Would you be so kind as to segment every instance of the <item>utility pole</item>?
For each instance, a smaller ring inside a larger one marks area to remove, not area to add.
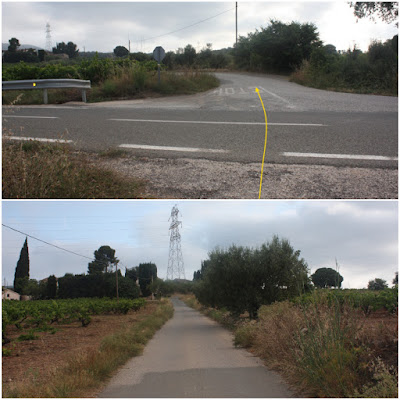
[[[170,230],[170,237],[169,256],[167,272],[167,280],[180,279],[182,278],[185,279],[185,273],[184,269],[182,253],[181,248],[181,237],[179,231],[179,225],[183,225],[181,221],[178,221],[178,217],[179,211],[176,204],[172,209],[170,218],[171,222],[169,230]]]
[[[238,33],[238,29],[237,18],[237,11],[238,5],[236,1],[236,45],[237,47],[238,35],[237,37]]]

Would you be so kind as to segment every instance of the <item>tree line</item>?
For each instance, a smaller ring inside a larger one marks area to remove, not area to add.
[[[209,253],[209,258],[201,263],[201,269],[194,272],[193,279],[195,283],[193,290],[199,302],[206,306],[225,309],[232,314],[237,316],[245,312],[249,313],[250,318],[257,318],[257,312],[261,305],[267,305],[279,301],[296,298],[317,288],[321,289],[340,288],[344,279],[335,268],[319,268],[310,276],[307,263],[300,255],[300,250],[295,250],[287,239],[281,239],[275,235],[272,240],[257,248],[252,248],[234,245],[226,249],[217,248]],[[383,290],[388,288],[387,281],[377,278],[368,283],[368,290]],[[397,272],[392,284],[398,285],[398,276]]]
[[[3,57],[3,61],[6,63],[17,63],[22,61],[25,62],[35,63],[45,61],[45,57],[49,53],[42,49],[38,50],[31,49],[19,50],[20,44],[19,39],[14,37],[9,40],[8,50],[4,52]],[[56,47],[53,47],[51,53],[55,55],[64,54],[70,59],[78,57],[79,51],[76,44],[70,41],[69,43],[61,42],[56,44]],[[52,59],[49,56],[48,59]]]
[[[118,293],[119,297],[131,298],[136,298],[140,296],[146,297],[152,294],[148,286],[153,282],[158,281],[157,274],[157,266],[152,262],[141,263],[136,267],[126,269],[123,277],[121,270],[117,268],[119,261],[115,254],[115,250],[109,246],[105,245],[94,251],[94,260],[88,263],[88,268],[87,273],[74,275],[69,272],[62,277],[56,278],[55,274],[39,282],[30,278],[30,267],[28,242],[26,238],[17,263],[15,272],[13,289],[19,294],[31,296],[35,299],[76,298],[87,297],[116,297],[118,284]]]
[[[192,282],[183,280],[165,281],[157,277],[157,267],[153,262],[142,263],[132,268],[126,268],[124,276],[118,266],[119,261],[115,254],[115,250],[108,246],[102,246],[94,252],[94,260],[88,263],[88,270],[86,274],[66,274],[58,279],[53,275],[46,280],[38,282],[29,278],[29,258],[27,238],[22,248],[15,272],[14,288],[18,293],[32,296],[36,299],[95,297],[116,297],[117,285],[119,296],[128,298],[147,297],[153,294],[157,297],[168,296],[176,292],[185,293],[193,292],[201,303],[207,306],[226,309],[234,315],[239,315],[247,310],[251,318],[257,318],[257,310],[263,305],[296,297],[316,289],[341,288],[343,278],[336,268],[319,268],[310,276],[307,263],[300,255],[300,250],[295,250],[287,239],[282,239],[275,235],[272,240],[256,248],[232,245],[227,249],[216,248],[209,253],[209,258],[201,262],[201,268],[194,273]],[[368,282],[368,290],[383,290],[388,288],[387,281],[377,278]],[[396,273],[393,284],[398,285],[398,273]]]

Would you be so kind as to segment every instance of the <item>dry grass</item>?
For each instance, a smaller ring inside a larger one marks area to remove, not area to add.
[[[10,199],[29,199],[60,198],[86,199],[95,198],[143,198],[144,182],[136,179],[122,177],[111,171],[100,168],[90,163],[88,156],[81,152],[75,152],[65,144],[44,144],[33,141],[15,143],[3,139],[2,158],[2,188],[3,198]]]
[[[265,360],[268,366],[280,371],[287,379],[308,395],[316,397],[368,397],[369,393],[374,392],[385,398],[388,393],[397,398],[397,390],[393,391],[397,377],[397,319],[386,312],[381,321],[377,320],[374,315],[366,317],[361,311],[345,305],[339,309],[335,305],[317,304],[304,308],[286,302],[260,307],[260,321],[251,330],[251,350]]]
[[[38,354],[37,359],[38,369],[25,370],[25,376],[22,380],[14,381],[3,387],[3,397],[92,397],[117,368],[124,364],[129,358],[139,355],[148,341],[154,334],[173,314],[173,307],[168,299],[159,303],[158,302],[146,307],[146,312],[142,312],[141,316],[132,323],[125,323],[116,330],[114,326],[109,327],[115,332],[107,337],[102,336],[100,341],[93,340],[93,345],[70,351],[70,355],[57,364],[52,363],[52,368],[48,368],[43,362]],[[42,368],[47,369],[46,373],[41,372]]]
[[[345,304],[329,303],[322,298],[306,306],[300,306],[287,301],[260,307],[258,322],[250,321],[244,316],[237,321],[234,330],[234,345],[246,348],[264,360],[267,366],[280,372],[285,379],[297,389],[300,396],[315,397],[397,397],[398,367],[398,329],[397,316],[384,310],[365,315],[361,310]],[[222,312],[218,310],[207,309],[198,302],[193,295],[181,296],[185,303],[218,321],[213,315]]]

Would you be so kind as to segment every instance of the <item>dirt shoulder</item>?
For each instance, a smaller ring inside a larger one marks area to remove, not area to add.
[[[135,177],[147,182],[146,196],[156,198],[205,199],[258,199],[260,180],[260,163],[221,162],[201,159],[179,158],[173,159],[140,157],[128,156],[110,159],[92,156],[92,161],[97,165],[117,172],[126,177]],[[398,198],[398,171],[394,169],[297,165],[281,164],[265,164],[262,187],[262,198],[275,199],[382,199],[393,199]]]
[[[3,393],[7,390],[7,386],[31,381],[47,383],[56,370],[64,366],[74,357],[96,351],[103,339],[107,336],[117,332],[125,327],[133,324],[142,318],[154,312],[157,307],[157,304],[148,304],[137,312],[131,311],[126,315],[105,315],[93,316],[90,324],[83,328],[80,322],[64,325],[56,325],[57,332],[53,334],[49,332],[34,332],[40,339],[19,342],[15,339],[23,333],[10,325],[7,336],[11,339],[11,343],[4,347],[11,350],[11,356],[2,356],[2,373]],[[89,391],[85,397],[91,397],[92,392]]]

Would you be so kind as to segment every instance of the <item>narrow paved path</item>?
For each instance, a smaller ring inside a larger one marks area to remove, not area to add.
[[[142,356],[131,359],[111,381],[99,397],[115,398],[120,397],[150,397],[154,398],[161,397],[171,398],[180,397],[227,397],[231,398],[244,397],[282,398],[293,397],[293,393],[289,389],[282,381],[278,375],[268,370],[259,359],[242,349],[235,349],[232,344],[232,335],[216,323],[188,307],[178,299],[174,298],[175,315],[155,336],[148,344]]]

